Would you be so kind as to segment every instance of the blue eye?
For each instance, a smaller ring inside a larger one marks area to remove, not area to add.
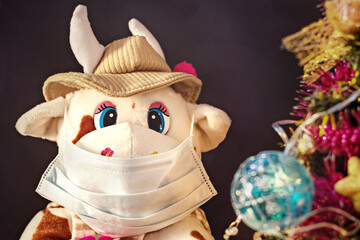
[[[170,119],[166,106],[160,102],[156,102],[152,104],[151,105],[148,112],[148,124],[149,128],[162,134],[166,134],[168,132],[170,123]]]
[[[114,125],[116,122],[117,116],[117,112],[115,106],[115,105],[108,101],[105,101],[98,105],[98,107],[96,109],[94,116],[94,124],[97,130],[108,126]]]

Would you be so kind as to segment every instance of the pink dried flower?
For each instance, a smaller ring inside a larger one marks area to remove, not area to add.
[[[357,213],[355,213],[351,199],[350,199],[339,194],[335,191],[334,186],[336,182],[343,178],[343,174],[338,172],[334,171],[335,165],[331,168],[328,163],[328,161],[324,161],[325,168],[327,169],[327,176],[317,177],[319,176],[313,176],[314,183],[315,187],[315,192],[312,209],[320,209],[324,207],[332,207],[339,208],[353,215]],[[331,212],[324,212],[313,216],[306,220],[302,225],[303,226],[315,224],[315,223],[326,222],[334,223],[343,227],[347,227],[352,224],[348,219],[338,214]],[[325,228],[321,228],[316,230],[309,233],[299,234],[299,236],[305,236],[308,234],[315,239],[324,240],[331,240],[338,239],[339,233],[336,231]]]
[[[354,78],[355,73],[353,69],[348,67],[348,62],[346,61],[340,61],[336,66],[333,73],[332,71],[325,72],[321,77],[321,82],[324,86],[331,87],[337,87],[337,81],[350,81],[353,76]]]
[[[348,157],[360,155],[360,112],[352,112],[351,117],[357,121],[357,126],[352,126],[349,112],[339,112],[339,122],[336,127],[336,129],[332,129],[331,123],[329,123],[324,126],[319,126],[309,127],[308,129],[315,140],[317,144],[316,149],[322,152],[328,152],[337,156],[344,156]],[[319,133],[321,128],[324,130],[324,134],[320,136]]]

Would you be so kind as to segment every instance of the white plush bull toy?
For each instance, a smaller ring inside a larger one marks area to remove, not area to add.
[[[230,126],[230,120],[226,113],[209,105],[195,103],[199,95],[202,84],[191,65],[179,67],[181,71],[173,72],[165,61],[163,53],[157,41],[141,23],[134,19],[129,22],[129,28],[133,35],[113,42],[105,47],[96,40],[87,17],[86,7],[79,5],[75,10],[71,21],[70,44],[77,59],[84,69],[84,73],[70,72],[53,75],[45,81],[43,91],[46,101],[27,112],[17,121],[16,128],[22,134],[56,141],[59,147],[59,153],[44,173],[36,190],[42,196],[52,202],[32,219],[21,236],[21,240],[66,240],[70,239],[95,240],[119,239],[154,240],[204,240],[213,239],[205,215],[199,207],[214,196],[216,192],[200,160],[201,153],[214,149],[223,141]]]

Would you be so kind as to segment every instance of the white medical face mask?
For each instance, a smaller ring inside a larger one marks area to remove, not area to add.
[[[86,151],[76,146],[69,140],[65,138],[57,156],[48,167],[41,179],[36,191],[45,198],[55,202],[63,206],[79,216],[87,224],[100,234],[115,238],[140,235],[163,228],[181,220],[212,197],[217,194],[207,175],[200,159],[194,150],[192,133],[188,138],[172,150],[154,155],[132,158],[116,158],[103,156]],[[143,127],[131,125],[131,129],[139,135],[143,131],[154,131]],[[167,144],[167,136],[162,135],[164,140],[162,144]],[[143,142],[150,142],[154,140],[150,137]]]

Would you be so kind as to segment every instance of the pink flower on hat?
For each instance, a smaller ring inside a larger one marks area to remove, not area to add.
[[[174,67],[173,72],[181,72],[191,74],[197,77],[197,74],[195,69],[191,63],[187,63],[185,60],[184,62],[182,62],[178,64]]]

